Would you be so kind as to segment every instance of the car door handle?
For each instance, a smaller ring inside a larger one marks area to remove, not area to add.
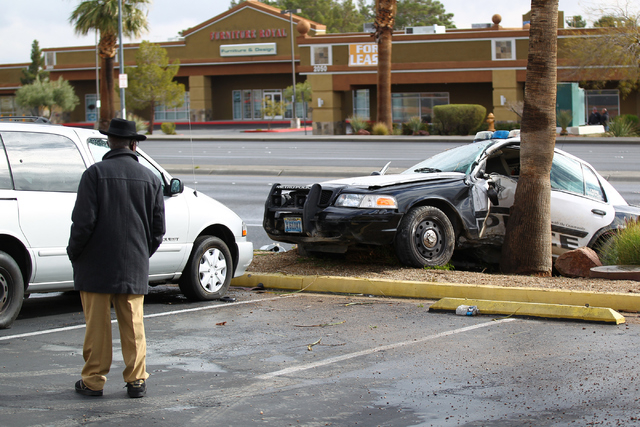
[[[606,212],[602,210],[596,209],[592,209],[591,212],[597,215],[604,216],[606,215]]]

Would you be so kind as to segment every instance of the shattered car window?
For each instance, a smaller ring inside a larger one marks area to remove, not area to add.
[[[493,141],[489,141],[463,145],[438,154],[415,165],[401,173],[403,174],[437,172],[455,172],[468,173],[471,166],[480,156],[488,146],[493,144]]]
[[[584,192],[584,188],[582,168],[580,163],[572,159],[559,155],[555,155],[553,159],[551,172],[550,173],[551,188],[565,191],[582,195]]]

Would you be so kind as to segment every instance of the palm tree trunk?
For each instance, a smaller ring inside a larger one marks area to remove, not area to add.
[[[540,276],[550,276],[552,268],[550,201],[551,197],[550,177],[556,133],[557,47],[558,0],[532,0],[531,21],[524,107],[521,131],[521,150],[520,163],[521,167],[514,202],[507,225],[505,239],[502,249],[501,268],[504,273],[519,274],[532,274]]]
[[[101,103],[99,128],[102,130],[107,130],[109,126],[111,119],[115,117],[114,100],[114,77],[113,73],[114,67],[114,57],[102,57],[102,65],[100,69],[100,93]]]
[[[377,93],[377,103],[378,107],[377,116],[377,122],[385,124],[390,131],[392,128],[392,114],[391,91],[391,62],[392,40],[392,28],[386,28],[381,30],[380,39],[378,45],[378,70]]]
[[[374,36],[378,45],[378,70],[377,93],[377,116],[376,121],[380,123],[384,123],[391,132],[392,130],[392,114],[391,91],[391,68],[392,38],[393,30],[397,8],[397,0],[376,0],[375,6],[376,14],[374,25],[376,29]]]

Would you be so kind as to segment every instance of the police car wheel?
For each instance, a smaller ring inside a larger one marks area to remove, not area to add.
[[[453,227],[447,215],[438,208],[430,206],[422,206],[410,210],[401,221],[395,240],[396,253],[401,262],[405,265],[416,267],[435,266],[446,265],[452,257],[455,245],[455,235]]]

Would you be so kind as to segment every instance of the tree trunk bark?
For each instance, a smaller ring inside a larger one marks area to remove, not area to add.
[[[521,131],[521,139],[520,172],[513,205],[507,225],[505,239],[502,249],[501,270],[505,273],[550,276],[552,268],[551,225],[550,211],[551,191],[549,178],[555,145],[556,129],[557,53],[557,36],[558,0],[531,0],[531,21],[524,107]]]
[[[151,114],[150,117],[148,130],[148,134],[151,135],[153,134],[155,120],[155,101],[151,100],[150,103]]]
[[[378,45],[378,70],[377,93],[377,103],[378,107],[377,116],[377,122],[385,124],[390,131],[392,131],[392,114],[391,91],[391,64],[392,42],[392,28],[385,28],[380,31],[380,37]]]
[[[115,117],[114,100],[114,77],[113,73],[114,69],[114,57],[102,57],[102,66],[100,69],[100,95],[101,101],[99,129],[106,131],[108,129],[111,119]]]

